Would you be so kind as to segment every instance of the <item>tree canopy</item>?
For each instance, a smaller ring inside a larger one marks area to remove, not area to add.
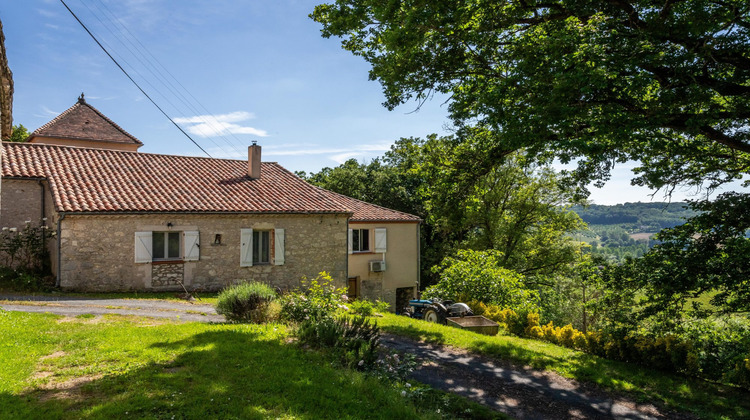
[[[750,172],[750,131],[747,124],[750,114],[750,3],[744,0],[618,0],[605,2],[590,0],[534,0],[499,2],[495,0],[417,1],[340,0],[315,7],[312,18],[323,25],[322,35],[342,37],[343,47],[371,63],[370,78],[382,83],[386,107],[391,109],[410,100],[425,101],[435,92],[448,94],[451,117],[460,130],[486,130],[485,152],[472,167],[489,172],[494,161],[513,150],[524,149],[529,158],[548,162],[556,156],[563,162],[579,161],[573,175],[583,189],[590,181],[605,182],[615,162],[640,161],[633,183],[657,189],[686,185],[713,188]]]

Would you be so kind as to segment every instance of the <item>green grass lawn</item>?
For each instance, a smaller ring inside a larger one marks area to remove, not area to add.
[[[566,377],[597,384],[605,389],[626,392],[641,401],[661,403],[672,409],[692,412],[704,418],[729,419],[750,418],[750,394],[747,390],[719,385],[641,367],[634,364],[612,361],[540,341],[504,336],[489,337],[450,327],[390,314],[385,315],[377,321],[384,331],[425,341],[448,345],[542,369],[553,371]]]
[[[324,354],[303,349],[289,341],[287,328],[277,324],[260,325],[180,323],[136,317],[83,315],[73,319],[47,314],[0,311],[0,415],[3,419],[58,418],[104,419],[125,418],[201,419],[206,418],[279,418],[283,419],[344,418],[454,418],[467,409],[483,418],[498,417],[495,413],[454,397],[451,404],[454,412],[438,412],[447,397],[441,394],[429,401],[416,405],[397,388],[357,372],[336,368]]]

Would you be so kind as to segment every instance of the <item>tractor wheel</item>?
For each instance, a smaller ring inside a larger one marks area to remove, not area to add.
[[[424,310],[423,319],[428,322],[440,323],[441,322],[439,314],[437,310],[433,308],[429,308]]]

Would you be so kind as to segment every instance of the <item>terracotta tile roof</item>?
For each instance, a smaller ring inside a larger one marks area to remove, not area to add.
[[[142,145],[142,142],[124,130],[80,97],[77,103],[50,121],[31,133],[27,141],[31,141],[36,137],[49,137],[69,139],[81,139],[106,142],[135,144]]]
[[[3,177],[44,178],[48,181],[56,209],[65,212],[227,212],[254,213],[351,213],[347,207],[320,189],[305,182],[276,163],[262,163],[260,180],[247,177],[247,161],[163,155],[99,149],[93,149],[26,143],[3,143],[2,145],[3,156],[1,161]]]
[[[350,222],[419,222],[422,220],[417,216],[379,206],[336,193],[321,188],[320,190],[326,194],[334,201],[350,209],[353,213]]]

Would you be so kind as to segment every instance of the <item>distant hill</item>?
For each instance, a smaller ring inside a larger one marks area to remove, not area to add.
[[[686,218],[696,214],[688,208],[685,202],[662,203],[642,203],[638,202],[613,205],[591,205],[585,208],[577,205],[572,208],[585,222],[591,225],[619,225],[632,233],[643,232],[655,232],[664,228],[673,227],[684,223]]]
[[[606,256],[615,263],[627,257],[638,257],[644,254],[649,248],[657,243],[651,236],[662,229],[676,226],[684,223],[686,218],[693,216],[695,212],[687,208],[686,203],[680,202],[672,203],[628,203],[608,206],[604,205],[576,206],[572,208],[589,226],[589,230],[580,232],[576,235],[577,239],[588,242],[591,246],[591,252]]]

